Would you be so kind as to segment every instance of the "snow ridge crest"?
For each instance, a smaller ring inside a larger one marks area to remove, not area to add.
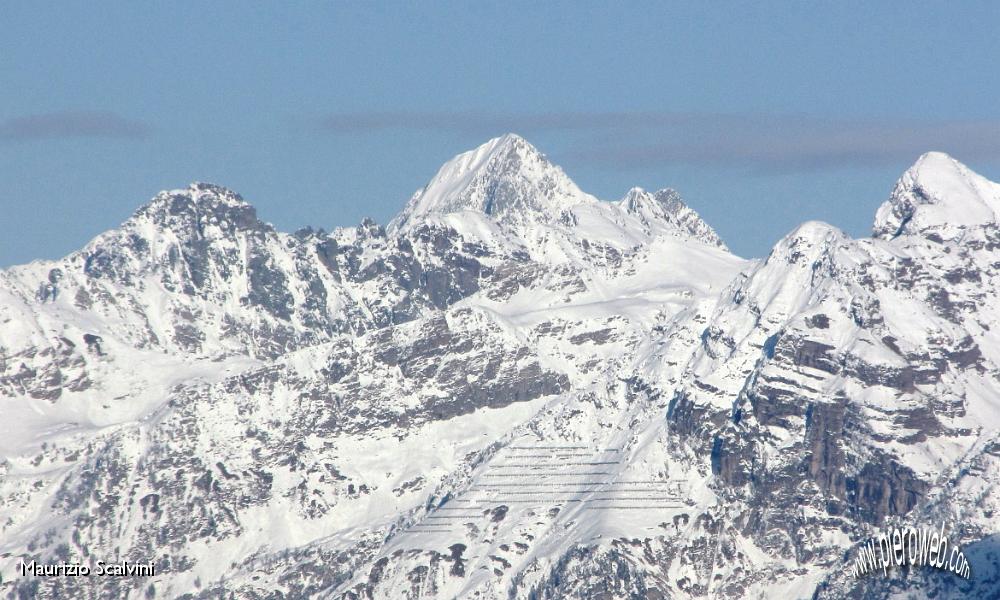
[[[473,211],[490,216],[500,222],[524,220],[530,218],[545,220],[557,216],[560,211],[577,203],[597,200],[580,190],[566,174],[523,138],[512,132],[490,140],[477,148],[458,155],[443,165],[429,183],[412,197],[404,209],[390,224],[390,230],[405,229],[431,215],[440,215],[465,211]]]
[[[888,239],[910,234],[934,235],[942,239],[954,239],[968,228],[997,222],[1000,214],[1000,186],[979,175],[960,162],[942,152],[928,152],[920,157],[898,180],[888,200],[878,209],[873,226],[873,237]]]

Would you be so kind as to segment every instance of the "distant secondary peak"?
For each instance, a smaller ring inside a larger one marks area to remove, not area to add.
[[[960,162],[942,152],[930,152],[923,155],[898,180],[889,198],[877,211],[873,227],[873,236],[888,240],[903,235],[933,233],[944,239],[949,239],[967,227],[997,222],[1000,211],[1000,186],[977,174]]]
[[[176,230],[199,229],[207,225],[217,225],[224,230],[271,230],[270,226],[258,220],[255,208],[234,191],[212,183],[196,182],[185,188],[159,192],[148,204],[137,210],[130,221],[143,220],[147,219],[160,227]]]
[[[777,260],[791,264],[799,264],[805,266],[813,265],[825,255],[831,252],[833,248],[849,239],[847,235],[837,227],[821,221],[806,221],[798,226],[781,239],[773,248],[767,259],[768,263]]]
[[[617,204],[622,210],[647,222],[656,221],[668,223],[684,234],[692,236],[706,243],[727,249],[725,245],[714,229],[703,220],[698,213],[684,203],[679,193],[672,189],[666,188],[651,193],[639,187],[632,187]]]
[[[176,202],[188,202],[203,205],[240,207],[245,206],[250,206],[239,194],[223,186],[204,182],[193,182],[186,188],[160,191],[147,205],[139,209],[141,211],[154,205],[169,204]]]
[[[620,201],[622,208],[629,212],[636,212],[651,208],[655,208],[674,215],[688,206],[681,200],[680,194],[672,189],[666,188],[653,192],[649,192],[640,187],[632,187]]]
[[[553,164],[531,144],[516,134],[507,134],[490,140],[477,148],[458,155],[444,164],[430,182],[412,197],[405,208],[390,224],[391,229],[403,229],[428,216],[467,211],[473,211],[488,215],[500,222],[539,219],[557,217],[560,211],[582,201],[595,200],[581,191],[558,166]]]
[[[211,183],[203,182],[194,182],[188,186],[188,190],[194,198],[199,200],[206,199],[210,201],[221,202],[232,205],[247,205],[248,203],[237,193],[225,187]]]

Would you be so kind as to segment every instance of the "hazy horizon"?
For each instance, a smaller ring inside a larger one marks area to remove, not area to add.
[[[993,63],[1000,52],[1000,7],[988,3],[918,4],[906,7],[853,5],[815,6],[784,5],[693,7],[640,3],[625,11],[607,4],[495,4],[262,6],[252,10],[235,3],[214,4],[195,11],[164,5],[145,7],[116,3],[98,13],[85,4],[9,7],[1,24],[0,78],[6,91],[0,103],[0,266],[61,257],[124,220],[157,192],[205,180],[236,190],[257,207],[261,217],[285,232],[304,227],[352,226],[367,216],[385,224],[450,157],[509,130],[523,135],[587,191],[605,200],[619,199],[632,186],[676,189],[740,256],[760,256],[802,220],[824,220],[855,236],[867,236],[874,213],[901,173],[926,151],[945,151],[989,179],[1000,180],[1000,73]]]

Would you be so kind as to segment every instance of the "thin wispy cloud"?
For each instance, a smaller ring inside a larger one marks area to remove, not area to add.
[[[634,128],[653,122],[664,125],[680,122],[687,118],[683,115],[648,113],[563,113],[549,112],[522,114],[475,111],[431,112],[401,112],[364,112],[331,114],[317,120],[316,125],[321,131],[337,134],[363,133],[385,130],[440,131],[474,134],[478,133],[513,130],[525,132],[554,131],[569,131]]]
[[[945,151],[964,161],[1000,161],[1000,121],[837,120],[794,117],[746,117],[715,120],[706,115],[676,129],[651,133],[647,132],[637,138],[629,138],[623,131],[604,136],[604,143],[571,151],[570,155],[577,159],[618,168],[637,168],[677,164],[714,167],[733,167],[772,171],[800,171],[846,167],[879,166],[911,161],[924,152],[935,150]]]
[[[776,171],[789,171],[885,165],[908,161],[929,150],[942,150],[964,160],[1000,160],[1000,120],[961,121],[957,120],[851,119],[821,118],[797,115],[771,115],[647,112],[559,113],[510,114],[470,111],[450,112],[367,112],[330,114],[313,123],[317,130],[335,135],[360,135],[384,131],[415,131],[444,132],[472,136],[514,131],[527,135],[544,132],[574,133],[573,149],[561,156],[599,166],[620,169],[684,165]]]
[[[15,117],[0,121],[0,141],[26,141],[47,139],[94,138],[143,139],[151,135],[151,128],[142,122],[125,118],[115,113],[107,111],[62,111]]]

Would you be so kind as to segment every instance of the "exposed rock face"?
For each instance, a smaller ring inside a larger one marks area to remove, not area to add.
[[[998,404],[1000,231],[996,223],[997,187],[940,153],[926,155],[902,178],[876,218],[873,238],[854,240],[829,225],[809,221],[787,235],[762,261],[740,261],[672,189],[651,193],[635,188],[618,202],[601,202],[579,190],[561,170],[518,136],[503,136],[449,162],[386,229],[368,219],[355,228],[285,234],[259,220],[253,207],[231,191],[207,183],[160,194],[123,224],[65,259],[0,270],[0,408],[11,424],[0,438],[0,554],[12,597],[355,598],[656,598],[988,596],[997,590],[1000,441]],[[880,527],[899,522],[945,527],[974,563],[972,581],[930,571],[855,579],[847,573],[860,543]],[[19,558],[41,562],[156,561],[151,578],[23,578],[13,572]]]

